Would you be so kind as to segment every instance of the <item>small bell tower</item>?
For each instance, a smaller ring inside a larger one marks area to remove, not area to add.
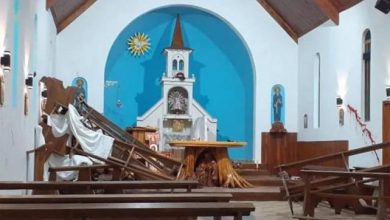
[[[165,49],[164,52],[167,58],[166,71],[166,77],[173,78],[177,77],[182,78],[189,78],[189,56],[193,49],[185,48],[184,46],[181,25],[180,17],[178,14],[177,17],[173,36],[171,46]]]

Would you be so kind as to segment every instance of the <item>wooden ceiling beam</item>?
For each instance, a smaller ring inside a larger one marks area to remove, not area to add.
[[[277,22],[289,35],[297,44],[299,36],[298,35],[286,20],[277,12],[275,10],[266,0],[257,0],[259,4],[263,6],[263,7]]]
[[[47,10],[52,7],[56,4],[58,0],[46,0],[46,10]]]
[[[84,12],[94,3],[97,1],[95,0],[85,0],[80,6],[66,17],[61,21],[57,24],[57,33],[59,33],[63,30],[77,18]]]
[[[320,8],[323,13],[337,25],[339,24],[339,12],[335,6],[334,6],[330,0],[314,0],[313,2]]]

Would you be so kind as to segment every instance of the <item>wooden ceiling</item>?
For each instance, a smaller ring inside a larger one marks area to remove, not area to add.
[[[337,25],[339,24],[339,13],[353,6],[362,1],[363,0],[257,0],[265,9],[283,28],[297,43],[299,37],[300,37],[329,20],[330,20]]]
[[[57,33],[61,32],[64,29],[70,24],[79,16],[85,11],[94,3],[97,1],[95,0],[46,0],[46,8],[51,10],[52,15],[57,28]]]
[[[338,26],[339,20],[339,13],[353,6],[362,1],[363,0],[257,0],[265,9],[281,26],[292,38],[296,43],[300,37],[327,21],[330,20]],[[67,27],[73,21],[93,4],[97,0],[46,0],[46,7],[51,10],[57,29],[58,33]]]

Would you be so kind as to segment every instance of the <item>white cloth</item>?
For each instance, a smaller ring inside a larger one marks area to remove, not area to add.
[[[52,153],[46,162],[44,166],[44,180],[47,181],[48,179],[48,171],[49,167],[57,167],[76,166],[87,165],[91,165],[94,163],[89,158],[84,156],[78,155],[74,155],[71,157],[68,155],[63,156]],[[68,180],[66,181],[74,180],[78,178],[78,171],[64,171],[60,172],[57,172],[57,177],[58,177],[62,180]]]
[[[70,104],[67,111],[66,115],[61,115],[57,114],[51,115],[48,118],[49,125],[52,126],[52,132],[55,137],[60,137],[66,134],[72,134],[77,140],[84,151],[106,159],[107,159],[111,152],[114,139],[112,137],[105,135],[100,131],[94,131],[87,128],[84,125],[81,121],[82,118],[74,107],[74,106]],[[102,162],[95,159],[91,159],[96,162]]]
[[[35,128],[35,134],[34,147],[36,148],[45,144],[45,140],[43,134],[43,128],[39,125],[38,124]]]
[[[69,126],[72,133],[76,138],[84,151],[98,156],[107,159],[111,152],[114,139],[112,137],[102,134],[102,131],[98,132],[88,129],[84,125],[81,121],[82,117],[78,113],[74,106],[69,104],[67,114],[69,122]]]

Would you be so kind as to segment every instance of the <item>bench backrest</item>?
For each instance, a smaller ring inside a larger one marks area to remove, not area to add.
[[[105,218],[107,217],[112,218],[137,217],[141,218],[160,217],[181,217],[204,216],[234,216],[236,220],[242,219],[242,216],[247,216],[256,209],[252,203],[234,203],[207,202],[203,203],[82,203],[74,204],[76,203],[38,204],[1,204],[0,209],[0,219],[18,219],[55,218],[59,216],[66,218],[85,218],[94,217]]]

